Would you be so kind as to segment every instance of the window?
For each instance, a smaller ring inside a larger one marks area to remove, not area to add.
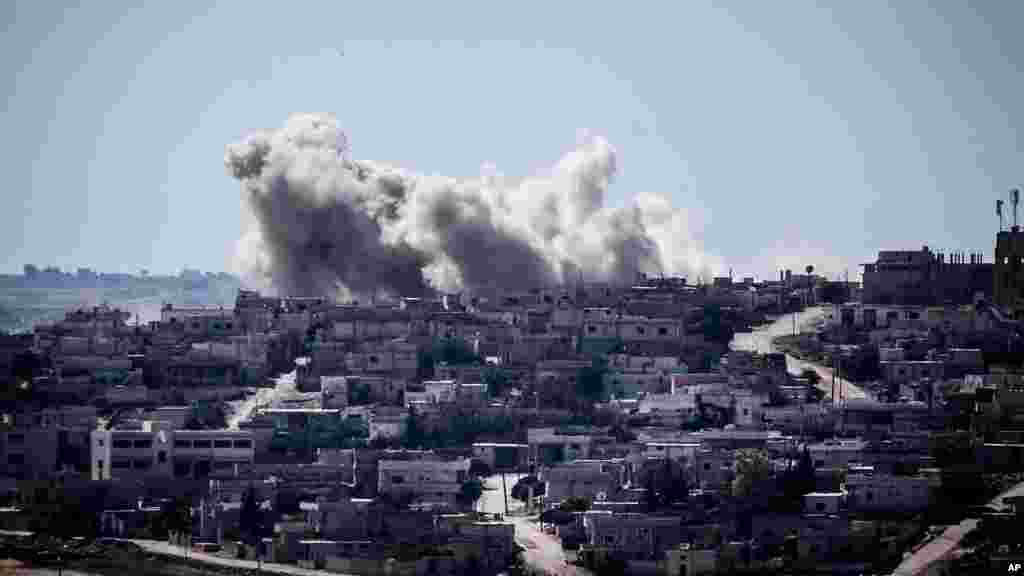
[[[214,448],[232,448],[232,441],[229,439],[220,439],[214,441]]]
[[[394,484],[400,484],[404,483],[404,479],[402,476],[398,475],[393,475],[391,478],[391,483]]]
[[[199,439],[193,441],[193,447],[198,449],[203,448],[211,448],[211,440],[197,440]]]
[[[200,326],[199,322],[193,322],[192,324],[192,328],[196,330],[197,330],[201,327]]]
[[[227,461],[217,461],[213,463],[213,468],[217,470],[228,470],[233,469],[234,463]]]
[[[131,449],[133,446],[133,442],[130,440],[113,440],[113,448],[124,449]]]
[[[596,326],[590,325],[588,327],[588,332],[591,333],[595,333],[597,329]]]
[[[668,334],[668,329],[665,327],[659,327],[658,330],[658,334],[662,336],[664,336]]]
[[[97,441],[97,446],[100,447],[104,447],[105,445],[105,440],[102,438],[98,438]]]
[[[371,355],[369,358],[369,362],[372,364],[376,364],[379,362],[379,358],[375,355]]]
[[[136,439],[133,443],[133,448],[147,448],[151,447],[152,441],[149,439]]]
[[[645,333],[645,328],[641,326],[637,326],[636,329],[637,334],[642,335],[646,334]]]
[[[160,451],[158,454],[158,463],[162,464],[166,463],[167,459],[167,455],[166,451]]]
[[[152,461],[147,459],[138,459],[140,460],[135,460],[133,464],[133,468],[139,470],[143,470],[151,468],[152,464]]]
[[[25,464],[25,455],[21,453],[14,453],[12,454],[8,454],[7,459],[8,465],[14,465],[19,466]]]
[[[239,449],[247,449],[252,448],[252,441],[247,439],[241,440],[234,440],[234,448]]]
[[[706,462],[703,465],[705,471],[709,471],[711,468],[711,464]]]
[[[225,324],[225,328],[228,330],[232,330],[233,326],[232,322],[228,322]]]
[[[817,502],[815,505],[815,509],[820,512],[824,511],[825,509],[825,503],[821,502]]]
[[[104,467],[104,460],[102,459],[98,459],[96,463],[96,468],[99,472],[100,479],[102,479],[103,475]]]
[[[191,448],[192,446],[192,442],[188,440],[184,440],[178,439],[179,440],[175,440],[175,447],[178,448]]]
[[[24,434],[18,433],[12,433],[7,435],[7,440],[9,444],[24,444],[25,440]]]
[[[610,545],[612,545],[615,543],[615,539],[614,535],[610,535],[606,536],[606,543]]]
[[[871,502],[873,500],[873,496],[872,492],[868,491],[866,495],[866,500],[867,502]]]
[[[131,469],[131,460],[116,460],[112,462],[112,468],[117,469]]]

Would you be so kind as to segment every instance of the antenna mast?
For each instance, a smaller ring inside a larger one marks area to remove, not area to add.
[[[1011,190],[1011,201],[1013,209],[1014,225],[1015,232],[1018,226],[1017,217],[1017,211],[1020,197],[1020,193],[1019,189],[1015,188]]]
[[[1001,199],[996,199],[996,213],[999,219],[999,230],[1001,233],[1004,229],[1003,220],[1003,207],[1004,201]]]

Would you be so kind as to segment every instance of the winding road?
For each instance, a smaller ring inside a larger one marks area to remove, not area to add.
[[[547,575],[562,576],[583,576],[589,574],[585,570],[568,563],[570,559],[562,547],[561,542],[556,536],[543,532],[536,516],[525,514],[524,503],[509,496],[508,501],[509,509],[505,519],[515,525],[515,540],[523,549],[522,557],[526,565]],[[478,504],[478,511],[493,514],[505,514],[505,507],[501,475],[487,477],[484,483],[486,488]],[[509,492],[522,475],[508,474],[504,480]]]
[[[795,314],[787,314],[767,324],[758,327],[748,333],[736,333],[730,345],[730,349],[766,353],[777,352],[772,340],[779,336],[794,334],[794,324],[798,332],[810,331],[825,320],[826,309],[821,307],[813,307]],[[802,360],[786,353],[787,370],[790,374],[799,375],[806,369],[814,370],[821,378],[818,387],[827,394],[831,395],[833,372],[831,368]],[[840,397],[846,399],[871,399],[871,396],[858,386],[842,378],[837,378],[836,382],[840,388]]]

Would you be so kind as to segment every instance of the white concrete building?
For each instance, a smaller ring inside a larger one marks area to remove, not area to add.
[[[253,462],[255,453],[252,432],[244,430],[174,430],[169,423],[148,421],[138,430],[93,430],[91,441],[92,479],[99,480],[126,477],[151,475],[185,477],[205,477],[212,472],[237,471],[237,465]]]
[[[468,458],[445,460],[430,452],[390,451],[378,462],[378,492],[397,498],[409,497],[423,503],[434,503],[454,506],[463,484],[468,478],[470,463]]]
[[[941,482],[937,473],[912,476],[900,476],[867,472],[848,474],[846,482],[849,509],[853,511],[896,512],[908,512],[924,510],[930,503],[932,490],[940,486]]]
[[[864,454],[869,443],[862,440],[829,440],[820,443],[808,444],[807,449],[815,468],[844,468],[850,465],[863,462]]]
[[[803,495],[804,507],[804,511],[809,514],[827,514],[832,515],[840,513],[845,508],[846,492],[841,491],[839,492],[814,492]]]

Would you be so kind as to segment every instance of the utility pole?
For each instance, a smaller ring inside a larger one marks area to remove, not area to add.
[[[508,495],[506,481],[506,475],[504,470],[502,470],[501,474],[503,495],[504,499],[504,503],[505,515],[507,516],[509,512],[508,501]]]
[[[836,394],[837,378],[837,369],[836,356],[837,355],[833,354],[832,361],[832,395],[833,405],[836,405],[838,399]]]

